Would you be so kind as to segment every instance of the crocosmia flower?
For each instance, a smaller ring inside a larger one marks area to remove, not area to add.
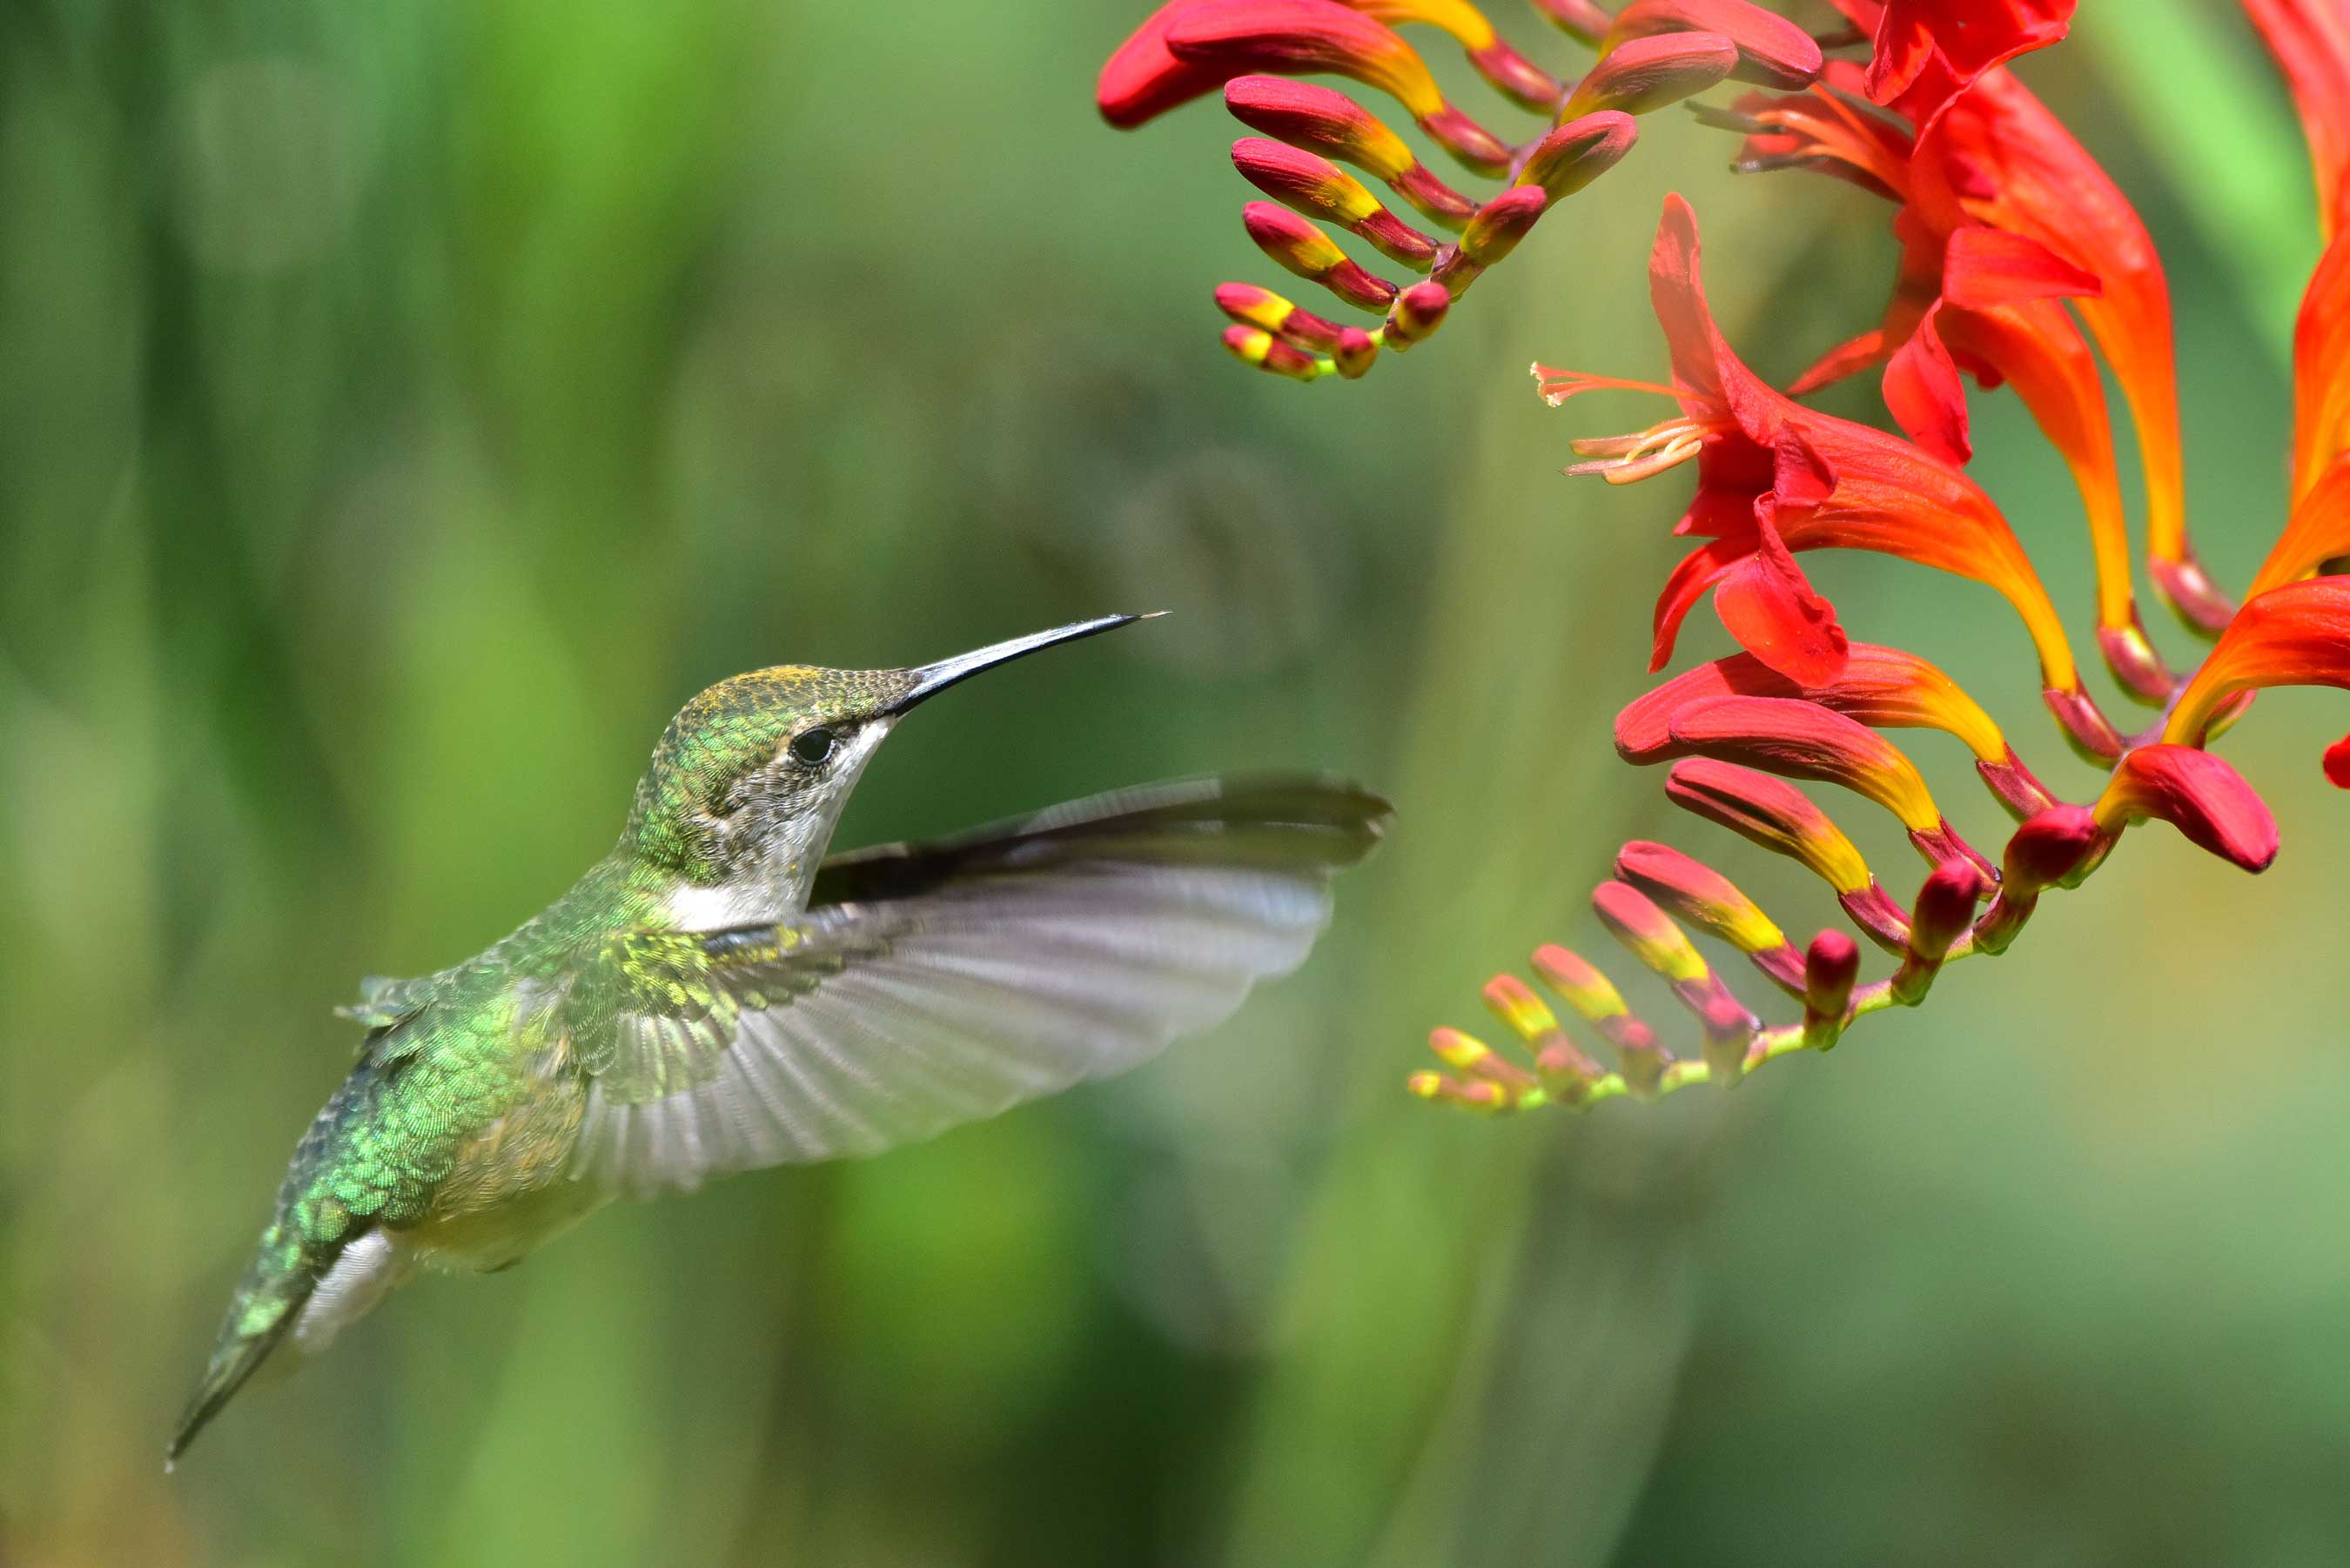
[[[1569,472],[1627,487],[1693,477],[1685,504],[1648,514],[1690,544],[1659,587],[1646,664],[1666,670],[1688,612],[1707,601],[1741,651],[1673,673],[1618,714],[1614,741],[1625,762],[1660,768],[1665,798],[1735,846],[1783,858],[1825,884],[1844,919],[1805,940],[1699,854],[1649,839],[1622,846],[1591,899],[1596,929],[1688,1015],[1678,1029],[1641,1017],[1599,963],[1552,941],[1482,992],[1518,1053],[1444,1026],[1413,1093],[1483,1112],[1656,1098],[1703,1082],[1730,1085],[1785,1055],[1829,1051],[1870,1013],[1926,1003],[1950,963],[2003,954],[2144,826],[2254,874],[2281,853],[2280,824],[2252,784],[2214,748],[2270,687],[2350,687],[2350,0],[2243,0],[2248,21],[2274,56],[2309,138],[2324,245],[2296,320],[2289,493],[2241,606],[2206,573],[2190,542],[2168,283],[2152,239],[2122,190],[2011,66],[2066,36],[2074,0],[1831,0],[1849,26],[1820,39],[1748,0],[1536,0],[1536,8],[1593,54],[1583,77],[1550,78],[1455,0],[1180,0],[1149,18],[1103,73],[1101,111],[1126,126],[1222,86],[1230,110],[1255,133],[1232,156],[1258,193],[1246,230],[1265,255],[1377,323],[1329,318],[1252,285],[1218,290],[1235,355],[1298,379],[1361,376],[1386,352],[1426,340],[1483,270],[1541,248],[1542,221],[1633,149],[1638,118],[1677,100],[1741,137],[1737,170],[1823,171],[1889,202],[1887,300],[1783,388],[1758,377],[1725,339],[1706,301],[1693,207],[1668,194],[1648,272],[1669,369],[1644,379],[1535,366],[1539,394],[1586,419],[1597,398],[1659,397],[1670,411],[1624,434],[1576,433]],[[2039,765],[1957,680],[1892,641],[1903,628],[1866,598],[1830,605],[1804,566],[1825,549],[1869,550],[1991,587],[2012,607],[2038,666],[2043,704],[2072,760]],[[2155,711],[2141,728],[2114,722],[2072,657],[2065,616],[1992,496],[1966,474],[1976,447],[1968,384],[2013,388],[2080,490],[2095,576],[2083,604],[2119,696]],[[1522,137],[1469,118],[1394,28],[1412,23],[1450,35],[1512,111],[1547,117]],[[1825,415],[1804,400],[1861,372],[1878,377],[1887,429]],[[1989,799],[1939,798],[1907,747],[1962,746]],[[1919,863],[1873,867],[1839,814],[1886,815]],[[2117,388],[2144,476],[2134,529],[2106,381]],[[2137,612],[2142,580],[2178,614],[2184,634],[2166,655]],[[1338,88],[1294,78],[1327,76],[1394,99],[1420,146]],[[2324,776],[2350,788],[2350,735],[2322,748]],[[1502,187],[1471,198],[1430,169],[1444,161]]]
[[[1510,254],[1543,218],[1625,159],[1638,138],[1636,118],[1675,106],[1727,80],[1790,90],[1814,80],[1824,62],[1818,43],[1799,25],[1748,0],[1635,0],[1612,14],[1588,0],[1540,0],[1537,10],[1594,57],[1580,79],[1558,79],[1512,46],[1469,0],[1168,0],[1112,54],[1097,80],[1097,108],[1109,124],[1128,130],[1221,88],[1231,115],[1259,134],[1232,148],[1236,170],[1269,199],[1243,210],[1245,234],[1277,265],[1369,318],[1349,354],[1340,355],[1311,310],[1290,318],[1291,302],[1275,296],[1225,330],[1223,343],[1243,362],[1300,380],[1364,375],[1382,351],[1401,352],[1430,337],[1479,276]],[[1422,54],[1397,29],[1412,24],[1448,36],[1498,99],[1501,131],[1446,97]],[[1388,121],[1350,94],[1357,88],[1389,100],[1441,160],[1490,187],[1487,194],[1466,193],[1433,171]],[[1355,236],[1410,278],[1368,270],[1316,225]],[[1347,168],[1386,186],[1410,217],[1389,207]],[[1315,76],[1338,78],[1346,88],[1289,79]],[[1215,291],[1221,306],[1238,285]]]
[[[2015,607],[2040,653],[2044,686],[2072,703],[2080,683],[2062,625],[2023,551],[1988,497],[1952,465],[1899,436],[1815,411],[1767,386],[1735,355],[1720,332],[1703,295],[1696,220],[1687,202],[1669,196],[1650,259],[1650,296],[1670,354],[1673,384],[1669,388],[1534,367],[1540,392],[1554,404],[1603,388],[1659,391],[1674,397],[1678,415],[1631,435],[1575,441],[1587,461],[1570,470],[1623,483],[1648,478],[1695,458],[1698,492],[1674,531],[1705,540],[1669,577],[1659,600],[1650,668],[1664,668],[1687,610],[1710,590],[1724,627],[1759,660],[1803,688],[1829,685],[1843,672],[1849,643],[1827,603],[1814,592],[1794,559],[1795,551],[1843,546],[1887,554],[1976,579],[2000,591]]]
[[[1850,20],[1872,34],[1872,50],[1865,78],[1866,94],[1877,104],[1910,109],[1922,120],[1990,69],[2020,54],[2054,43],[2066,36],[2076,0],[1833,0]]]

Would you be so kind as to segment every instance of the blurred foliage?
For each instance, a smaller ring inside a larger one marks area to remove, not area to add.
[[[1878,208],[1822,181],[1732,182],[1721,137],[1669,118],[1413,361],[1357,385],[1296,389],[1223,360],[1207,286],[1252,264],[1213,109],[1121,138],[1092,119],[1091,73],[1140,0],[911,6],[503,0],[473,6],[34,0],[0,11],[0,1562],[17,1563],[2292,1563],[2339,1555],[2350,1401],[2336,1324],[2350,1298],[2339,972],[2350,823],[2310,764],[2324,695],[2269,698],[2229,745],[2286,824],[2284,858],[2256,882],[2152,830],[2000,963],[1954,971],[1929,1011],[1727,1098],[1489,1125],[1426,1111],[1399,1092],[1419,1032],[1541,939],[1587,937],[1581,900],[1625,836],[1704,837],[1609,752],[1607,720],[1637,691],[1673,496],[1559,481],[1570,421],[1531,396],[1528,358],[1655,374],[1640,271],[1661,188],[1692,195],[1731,335],[1777,374],[1873,316],[1892,265]],[[411,973],[463,957],[531,913],[607,847],[659,726],[703,682],[779,659],[894,665],[1104,608],[1164,607],[1175,618],[973,686],[908,726],[859,792],[843,841],[922,833],[1150,775],[1281,763],[1351,771],[1392,792],[1401,824],[1307,971],[1146,1073],[868,1164],[743,1178],[687,1201],[616,1210],[509,1275],[416,1285],[296,1381],[243,1399],[168,1480],[160,1450],[296,1134],[343,1070],[354,1032],[327,1015],[365,972]],[[2226,6],[2165,0],[2158,26],[2119,36],[2139,7],[2085,7],[2079,43],[2025,67],[2137,198],[2172,260],[2199,537],[2224,581],[2241,582],[2278,522],[2289,416],[2273,286],[2312,254],[2301,173],[2229,183],[2210,148],[2290,149],[2282,101]],[[2061,778],[2021,645],[1991,596],[1886,561],[1822,566],[1856,637],[1882,628],[1954,670]],[[1979,471],[2086,623],[2086,556],[2073,492],[2012,400],[1981,401]],[[1802,930],[1827,911],[1748,860],[1741,877]],[[2240,101],[2148,102],[2168,64]],[[1937,754],[1945,804],[1991,810]]]

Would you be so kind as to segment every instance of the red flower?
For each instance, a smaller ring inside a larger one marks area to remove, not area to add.
[[[1670,393],[1680,403],[1680,416],[1630,436],[1576,442],[1577,452],[1597,459],[1572,469],[1626,483],[1698,458],[1699,492],[1675,531],[1708,540],[1677,567],[1658,603],[1651,668],[1664,667],[1688,609],[1711,590],[1723,624],[1755,658],[1803,688],[1827,686],[1843,672],[1850,646],[1829,605],[1811,588],[1793,557],[1797,551],[1832,546],[1876,550],[1987,583],[2006,596],[2024,620],[2041,657],[2045,687],[2075,692],[2079,680],[2060,622],[2027,558],[1990,499],[1952,466],[1899,437],[1809,410],[1765,385],[1731,351],[1714,323],[1700,286],[1696,221],[1685,201],[1669,196],[1650,259],[1651,298],[1671,355],[1674,382],[1668,388],[1535,369],[1545,397],[1555,403],[1586,390],[1612,387]]]
[[[1995,69],[1950,103],[1921,140],[1913,166],[1923,199],[1927,181],[1974,222],[2031,238],[2099,282],[2099,293],[2075,302],[2132,410],[2146,477],[2149,569],[2158,588],[2185,618],[2210,631],[2223,626],[2230,606],[2205,575],[2188,538],[2172,324],[2167,279],[2153,242],[2125,195],[2055,117],[2008,71]]]
[[[1832,0],[1849,20],[1873,35],[1873,50],[1866,79],[1866,95],[1877,104],[1899,107],[1922,125],[1929,122],[1945,104],[1986,72],[2018,55],[2064,38],[2076,0]]]
[[[1097,108],[1111,125],[1132,129],[1222,85],[1229,110],[1259,134],[1233,150],[1242,174],[1296,218],[1259,202],[1244,215],[1249,234],[1276,265],[1331,290],[1344,304],[1385,318],[1340,346],[1322,318],[1273,295],[1255,299],[1224,335],[1225,346],[1246,363],[1302,380],[1364,375],[1385,350],[1402,351],[1428,338],[1481,273],[1503,259],[1546,213],[1622,160],[1638,135],[1633,119],[1728,79],[1784,89],[1806,86],[1822,68],[1821,46],[1799,25],[1748,0],[1634,0],[1612,13],[1589,0],[1538,0],[1537,10],[1598,52],[1593,67],[1570,88],[1516,53],[1471,0],[1166,0],[1105,63],[1097,84]],[[1514,106],[1542,115],[1547,130],[1513,146],[1454,105],[1400,27],[1432,27],[1460,44],[1471,67]],[[1346,93],[1285,78],[1337,75],[1396,99],[1430,140],[1471,173],[1503,182],[1489,198],[1466,197],[1430,172],[1395,132]],[[1392,281],[1364,270],[1314,226],[1317,222],[1353,234],[1425,281]],[[1338,163],[1384,182],[1411,211],[1458,239],[1418,230]]]
[[[1936,455],[1961,464],[1972,455],[1961,370],[1987,387],[2011,382],[2074,474],[2087,512],[2097,576],[2099,645],[2119,680],[2149,704],[2167,701],[2172,680],[2137,618],[2126,511],[2100,368],[2061,298],[2074,296],[2089,313],[2105,291],[2104,278],[2081,259],[2134,255],[2127,245],[2081,242],[2061,251],[2043,230],[2015,225],[1984,205],[1995,175],[1953,148],[1984,141],[1972,108],[1941,119],[1920,138],[1853,106],[1860,68],[1841,62],[1810,92],[1776,98],[1755,94],[1741,104],[1734,122],[1750,130],[1743,166],[1753,169],[1796,166],[1826,169],[1902,203],[1893,227],[1903,250],[1897,286],[1878,327],[1831,350],[1789,388],[1798,396],[1860,370],[1883,364],[1885,401],[1904,430]],[[2047,157],[2057,165],[2086,154],[2058,146]],[[2002,71],[1977,91],[1990,94],[2009,79]],[[2168,408],[2158,386],[2146,399]]]

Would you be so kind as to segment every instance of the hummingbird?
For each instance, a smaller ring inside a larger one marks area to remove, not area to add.
[[[1116,614],[1042,631],[916,668],[871,670],[785,665],[728,678],[691,699],[662,732],[613,850],[546,909],[475,958],[420,979],[363,981],[359,1002],[338,1011],[366,1028],[354,1066],[297,1142],[270,1218],[167,1452],[167,1468],[275,1351],[306,1361],[418,1271],[498,1272],[615,1199],[684,1191],[723,1174],[878,1152],[1131,1066],[1234,1012],[1253,983],[1301,965],[1329,916],[1331,877],[1371,852],[1391,815],[1386,801],[1355,784],[1317,776],[1210,777],[1101,794],[941,840],[826,854],[840,814],[877,748],[910,711],[944,690],[1024,656],[1149,618]]]

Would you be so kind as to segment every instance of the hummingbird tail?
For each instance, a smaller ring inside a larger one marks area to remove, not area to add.
[[[293,1324],[299,1302],[289,1303],[272,1326],[255,1334],[226,1333],[215,1348],[167,1448],[165,1469],[169,1471],[193,1439],[254,1374]]]
[[[238,1286],[204,1371],[188,1402],[166,1451],[166,1469],[170,1469],[197,1435],[251,1377],[300,1317],[319,1280],[319,1262],[274,1224]]]

